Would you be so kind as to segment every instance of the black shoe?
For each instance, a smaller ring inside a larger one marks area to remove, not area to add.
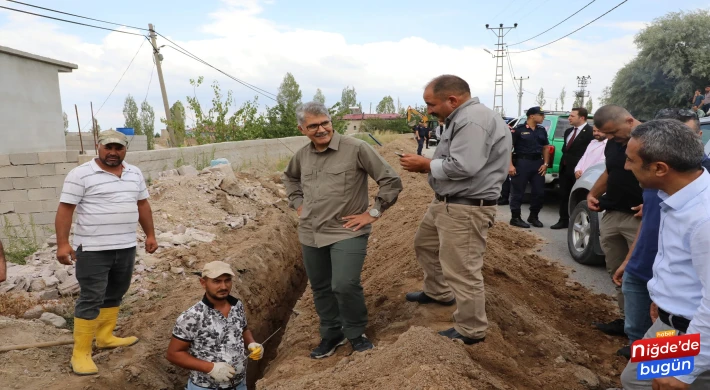
[[[530,228],[530,225],[526,223],[519,217],[515,217],[510,220],[510,225],[513,226],[522,228],[526,229]]]
[[[363,334],[363,335],[354,339],[351,339],[350,342],[352,346],[354,352],[362,352],[373,349],[375,347],[374,346],[367,337]]]
[[[422,291],[417,292],[406,293],[406,300],[410,302],[416,302],[420,304],[425,304],[434,303],[445,306],[451,306],[455,304],[457,300],[453,299],[449,301],[443,301],[435,300],[427,295]]]
[[[537,216],[534,216],[532,215],[528,217],[527,222],[531,224],[533,226],[537,228],[541,228],[544,226]]]
[[[497,205],[508,205],[510,204],[508,199],[503,198],[499,198],[497,202]]]
[[[554,230],[567,229],[569,225],[569,220],[565,219],[560,219],[557,223],[551,226],[550,228]]]
[[[347,344],[347,339],[342,334],[340,337],[332,339],[322,339],[319,345],[311,352],[310,357],[314,359],[320,359],[328,357],[334,354],[338,347]]]
[[[619,356],[623,356],[624,357],[628,360],[630,360],[631,356],[631,347],[629,346],[624,346],[618,350],[616,354]]]
[[[456,328],[450,328],[450,329],[443,331],[438,332],[438,334],[447,337],[451,339],[459,339],[463,341],[465,345],[470,345],[482,342],[486,339],[484,337],[480,339],[475,339],[463,336],[454,329]]]
[[[624,319],[617,319],[607,323],[593,323],[592,325],[596,327],[599,330],[608,335],[615,336],[626,336],[624,329]]]

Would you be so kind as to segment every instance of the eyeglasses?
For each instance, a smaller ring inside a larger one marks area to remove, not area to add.
[[[322,127],[327,130],[333,129],[332,128],[332,122],[329,120],[323,122],[314,124],[311,124],[305,127],[310,132],[315,132],[321,127]]]

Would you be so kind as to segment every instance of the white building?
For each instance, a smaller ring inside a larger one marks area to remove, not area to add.
[[[74,64],[60,61],[0,46],[0,138],[0,154],[53,151],[62,151],[66,149],[58,73],[68,73],[79,67]]]

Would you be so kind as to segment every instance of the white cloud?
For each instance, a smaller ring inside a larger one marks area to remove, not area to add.
[[[423,85],[434,76],[445,73],[457,74],[468,81],[475,95],[488,105],[492,105],[495,62],[480,46],[454,47],[430,42],[421,37],[411,37],[400,40],[353,44],[342,34],[282,26],[261,17],[263,2],[258,0],[223,0],[222,8],[211,14],[211,21],[200,28],[211,38],[176,42],[198,56],[238,78],[275,93],[285,73],[291,71],[301,86],[305,100],[310,99],[317,88],[322,88],[329,104],[339,100],[342,87],[353,84],[364,107],[375,106],[384,95],[399,97],[403,105],[420,104]],[[60,74],[64,110],[71,114],[74,102],[79,105],[83,125],[90,114],[88,102],[93,100],[95,111],[110,91],[141,43],[139,37],[108,32],[99,43],[91,43],[79,36],[62,33],[58,25],[22,15],[9,14],[10,23],[0,26],[0,42],[13,48],[79,64],[79,69],[70,74]],[[590,90],[595,100],[620,67],[635,56],[636,50],[633,44],[634,21],[605,27],[619,30],[617,38],[588,42],[567,38],[553,45],[528,53],[512,55],[511,59],[517,76],[531,76],[524,84],[525,89],[536,94],[540,87],[544,87],[551,105],[564,84],[568,91],[566,109],[572,106],[571,90],[576,89],[576,76],[592,75]],[[166,83],[171,102],[194,93],[187,80],[204,74],[207,85],[217,78],[223,90],[233,89],[237,105],[256,94],[210,69],[167,47],[162,49]],[[139,102],[144,98],[153,65],[147,41],[131,68],[98,117],[103,128],[123,125],[122,108],[125,96],[131,92]],[[509,115],[517,111],[517,100],[506,65],[505,70],[505,107]],[[162,103],[155,73],[148,98],[158,117],[163,115]],[[209,88],[201,87],[200,98],[207,105],[211,96]],[[523,98],[524,109],[534,104],[534,95],[526,93]],[[519,49],[535,47],[545,42],[530,41]],[[269,100],[261,96],[260,101],[269,104]],[[169,43],[159,38],[160,45]],[[171,40],[170,32],[162,31]]]

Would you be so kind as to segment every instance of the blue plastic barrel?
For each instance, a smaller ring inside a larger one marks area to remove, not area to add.
[[[135,135],[134,128],[116,128],[116,131],[120,132],[127,136],[133,136]]]

